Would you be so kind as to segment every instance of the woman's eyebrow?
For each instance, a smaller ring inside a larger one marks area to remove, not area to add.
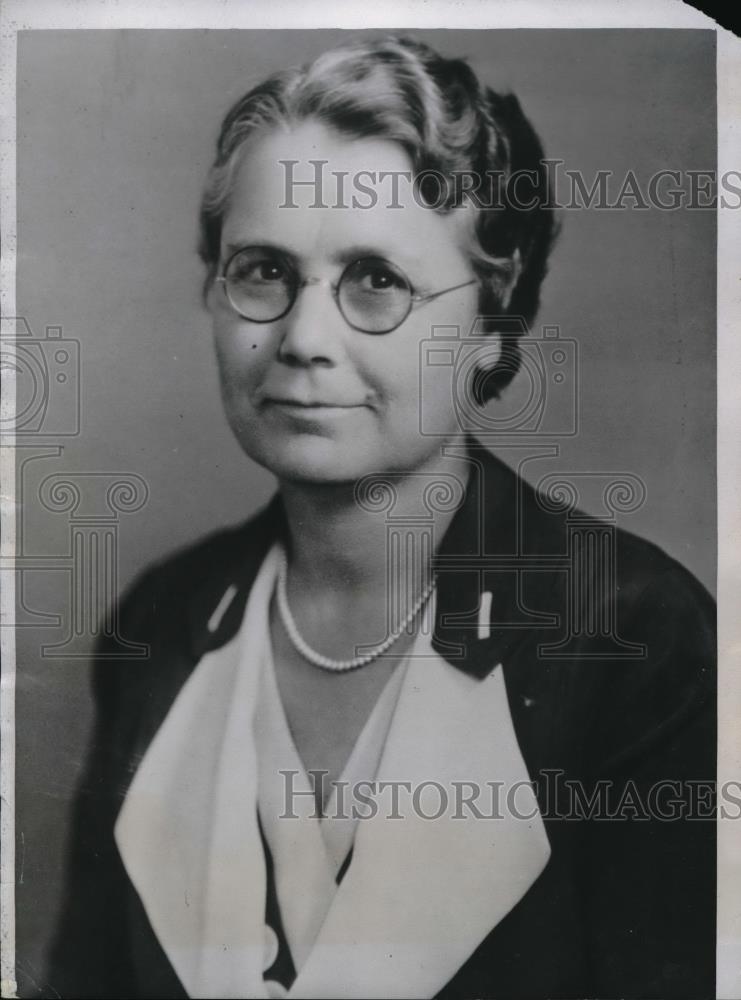
[[[301,257],[297,253],[284,245],[266,239],[262,239],[253,235],[252,237],[234,241],[226,242],[224,249],[226,258],[248,247],[259,247],[267,249],[299,259]]]
[[[412,269],[419,265],[419,258],[400,248],[386,245],[362,244],[355,244],[337,251],[332,259],[338,263],[345,265],[360,259],[370,257],[379,258]]]

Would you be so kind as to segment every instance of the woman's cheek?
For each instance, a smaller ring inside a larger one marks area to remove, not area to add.
[[[229,385],[248,390],[260,381],[261,374],[266,368],[268,361],[265,345],[248,330],[233,328],[216,332],[215,343],[217,360],[222,379]]]

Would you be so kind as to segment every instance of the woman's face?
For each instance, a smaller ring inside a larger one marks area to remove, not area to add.
[[[305,122],[290,131],[273,131],[254,141],[242,157],[222,231],[220,271],[235,248],[269,245],[293,265],[301,278],[320,279],[300,289],[291,311],[279,319],[263,324],[242,318],[229,304],[222,283],[215,283],[209,293],[224,405],[232,428],[245,453],[283,479],[328,483],[348,482],[373,472],[421,470],[439,458],[441,446],[462,436],[453,406],[451,365],[421,369],[421,343],[431,337],[432,326],[454,326],[465,336],[477,311],[478,289],[476,283],[415,306],[403,323],[390,333],[373,335],[355,330],[342,315],[331,292],[349,262],[362,257],[384,258],[405,273],[415,294],[430,294],[471,280],[474,276],[464,248],[464,231],[461,218],[441,215],[414,202],[410,184],[399,184],[398,207],[392,209],[389,185],[377,185],[378,201],[374,208],[352,207],[352,178],[361,171],[410,171],[410,162],[400,146],[382,138],[349,139],[317,122]],[[311,160],[325,160],[321,198],[311,185],[292,187],[293,208],[286,194],[285,160],[292,160],[295,181],[315,177]],[[269,264],[257,263],[259,281],[280,281],[281,271]],[[425,427],[435,428],[437,435],[422,434],[420,378],[424,378]],[[384,283],[383,272],[371,272],[364,281]],[[344,192],[337,187],[336,172],[344,173]],[[312,207],[316,201],[336,207]]]

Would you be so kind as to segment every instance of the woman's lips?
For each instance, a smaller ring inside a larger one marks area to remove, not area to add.
[[[323,401],[306,401],[287,398],[286,399],[276,398],[267,398],[264,402],[268,405],[275,405],[288,408],[297,409],[313,410],[318,409],[352,409],[360,407],[365,404],[327,402]]]
[[[322,420],[331,420],[340,419],[359,411],[364,408],[364,404],[349,404],[329,403],[316,401],[308,402],[285,399],[266,399],[264,405],[268,410],[299,422],[307,423]]]

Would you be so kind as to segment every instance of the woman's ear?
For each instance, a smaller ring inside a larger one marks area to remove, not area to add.
[[[511,258],[511,267],[510,274],[500,296],[500,302],[503,310],[507,309],[511,300],[512,295],[522,272],[522,263],[519,248],[515,248]]]
[[[216,302],[219,289],[219,282],[216,281],[216,268],[214,267],[209,269],[202,286],[202,304],[207,312],[213,313],[213,309]]]

